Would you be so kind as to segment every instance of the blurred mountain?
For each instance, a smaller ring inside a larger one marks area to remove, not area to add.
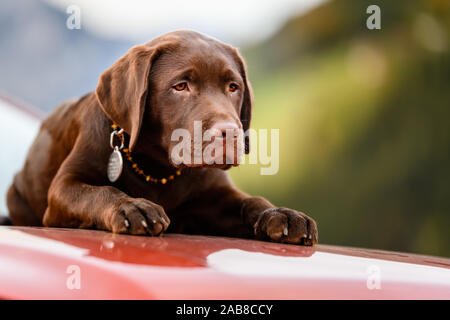
[[[50,111],[60,103],[68,98],[85,94],[95,88],[100,74],[131,47],[132,43],[103,39],[86,32],[83,28],[71,30],[66,27],[66,22],[68,15],[50,6],[44,2],[35,0],[2,0],[0,7],[0,89],[8,94],[15,96],[46,111]]]
[[[231,171],[238,185],[250,193],[264,195],[280,206],[289,206],[308,213],[318,221],[320,241],[326,243],[415,252],[450,256],[450,189],[448,185],[450,178],[450,57],[449,53],[450,1],[362,1],[341,0],[328,2],[304,15],[291,20],[274,36],[263,43],[245,50],[250,75],[255,93],[254,128],[280,128],[280,170],[276,176],[260,176],[258,166],[245,165]],[[376,3],[381,9],[381,30],[367,30],[366,25],[366,7]]]

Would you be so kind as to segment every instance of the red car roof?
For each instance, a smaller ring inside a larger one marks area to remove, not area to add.
[[[119,235],[101,231],[72,229],[13,227],[1,226],[0,231],[0,298],[25,299],[450,299],[450,259],[382,251],[320,245],[311,247],[229,238],[169,234],[158,237]],[[79,279],[79,289],[71,285],[75,271]]]

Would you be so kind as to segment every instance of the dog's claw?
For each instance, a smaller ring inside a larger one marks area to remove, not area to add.
[[[284,236],[288,236],[288,229],[286,226],[283,231]]]
[[[126,218],[124,222],[124,223],[127,229],[128,227],[129,229],[130,224],[128,220]]]
[[[255,223],[253,226],[255,237],[257,235],[258,223],[258,221],[256,222]]]

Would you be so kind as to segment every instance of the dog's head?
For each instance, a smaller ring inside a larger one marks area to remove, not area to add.
[[[171,164],[177,166],[209,166],[225,168],[236,165],[240,147],[245,147],[245,153],[249,152],[248,136],[242,134],[249,128],[252,109],[252,95],[246,72],[245,63],[236,49],[226,44],[192,31],[177,31],[159,37],[145,44],[133,47],[111,67],[101,75],[96,93],[100,106],[108,117],[122,128],[130,135],[130,151],[138,144],[145,144],[143,131],[153,131],[153,136],[157,134],[160,145],[167,153]],[[222,159],[223,165],[209,161],[194,159],[199,151],[199,142],[201,154],[210,154],[215,160]],[[226,147],[231,145],[233,152],[231,161]],[[217,152],[219,144],[224,152]],[[182,133],[189,133],[188,137]]]

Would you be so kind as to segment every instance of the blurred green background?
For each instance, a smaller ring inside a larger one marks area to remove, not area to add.
[[[449,57],[450,1],[356,1],[341,0],[327,2],[307,13],[286,23],[280,31],[263,43],[244,49],[255,98],[252,128],[280,128],[280,167],[278,175],[266,176],[258,174],[261,166],[246,164],[231,170],[236,185],[252,194],[265,196],[278,206],[291,207],[309,214],[318,222],[320,243],[404,251],[445,256],[450,256],[450,158],[449,154],[450,138],[450,64]],[[367,30],[366,23],[367,15],[362,14],[371,3],[381,6],[381,30]]]

